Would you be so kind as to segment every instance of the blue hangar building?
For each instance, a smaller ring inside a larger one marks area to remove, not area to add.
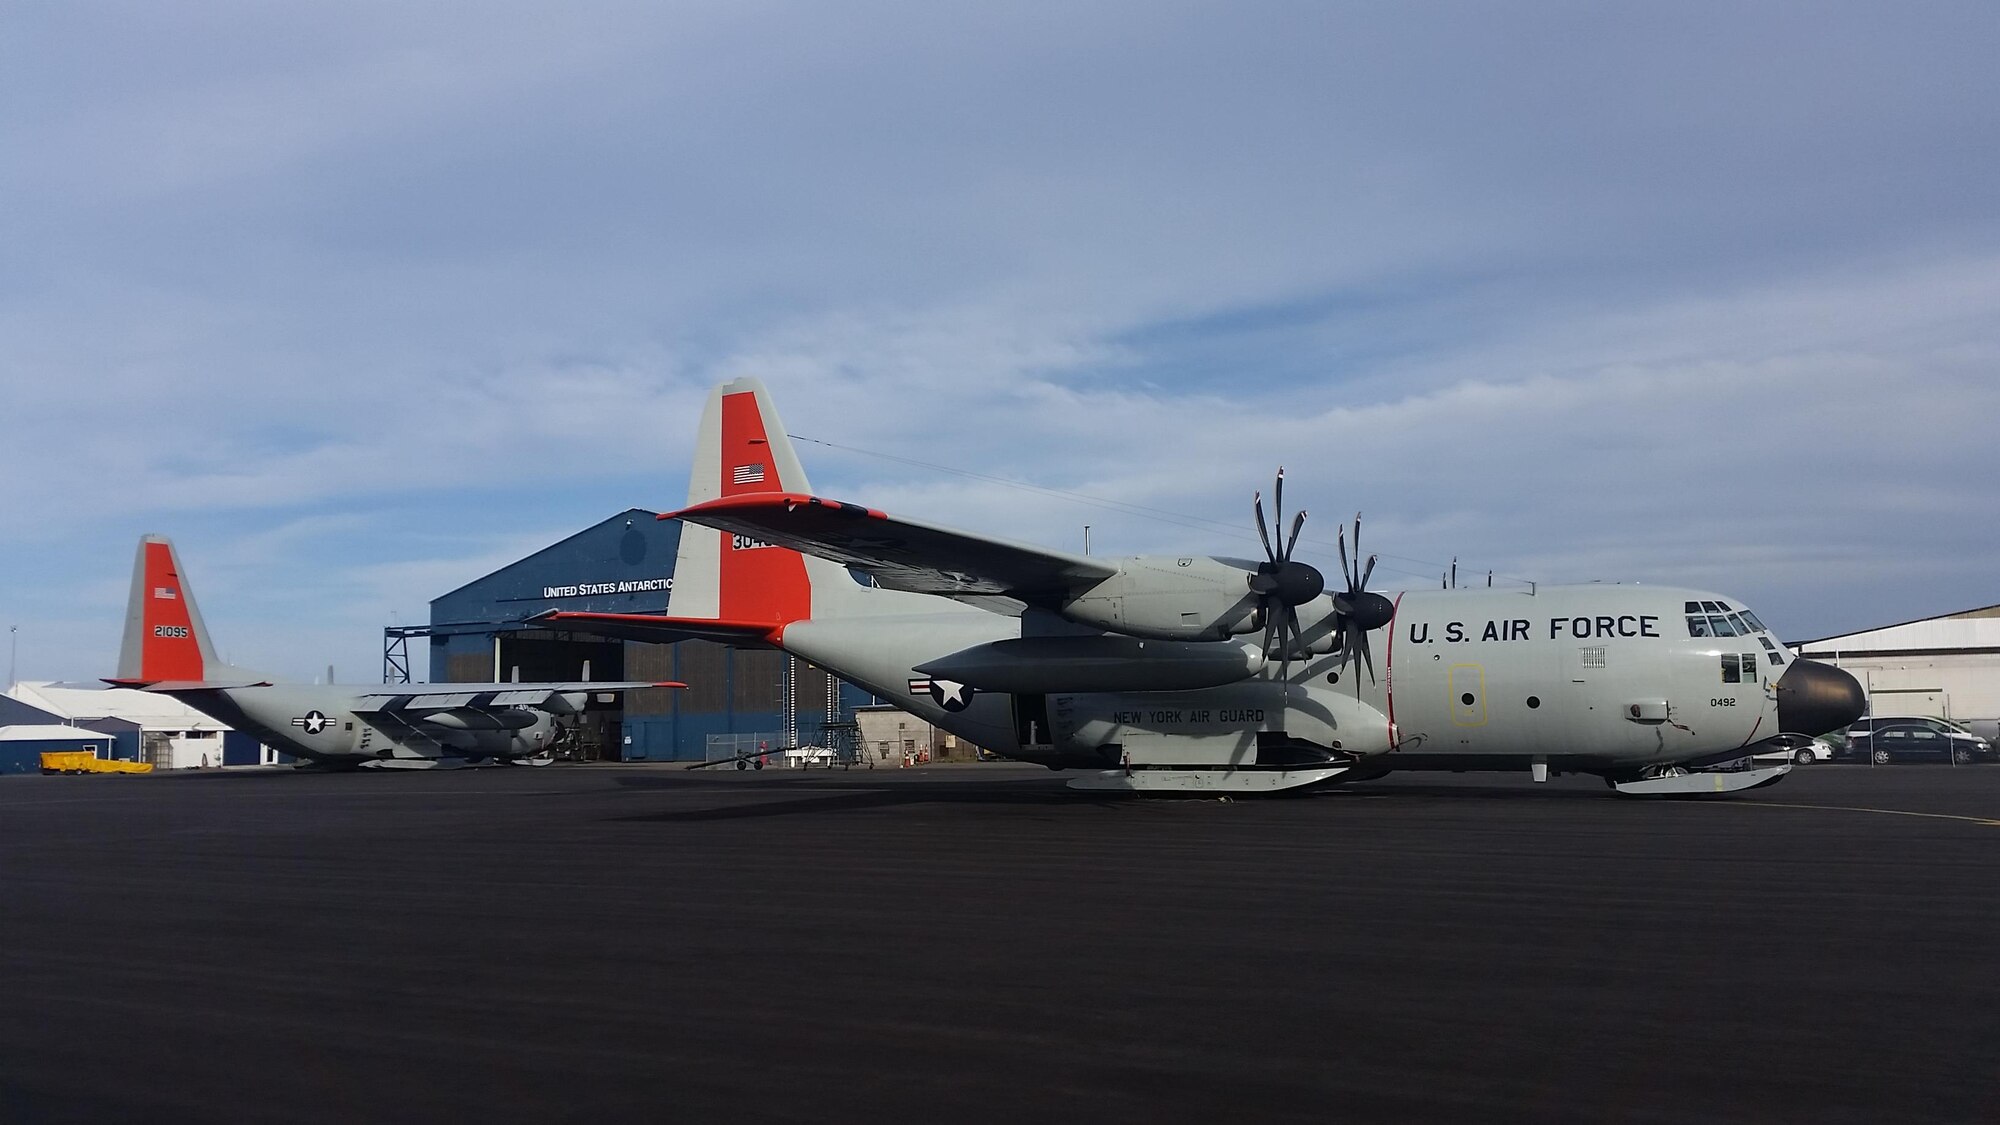
[[[551,609],[632,613],[665,613],[683,525],[635,507],[431,600],[429,626],[392,626],[385,630],[384,682],[410,681],[409,640],[428,638],[431,682],[674,680],[688,684],[686,689],[642,689],[624,693],[618,704],[586,713],[577,752],[583,758],[628,761],[697,761],[769,746],[838,745],[852,728],[852,709],[880,701],[803,661],[772,650],[739,649],[698,639],[665,644],[610,639],[538,627],[528,619]]]

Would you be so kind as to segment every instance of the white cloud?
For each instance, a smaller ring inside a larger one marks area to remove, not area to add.
[[[977,12],[878,5],[502,5],[471,25],[449,8],[210,4],[44,8],[0,48],[0,84],[20,140],[0,156],[0,414],[9,424],[0,514],[0,613],[31,625],[59,675],[92,675],[111,648],[132,534],[166,530],[244,607],[239,642],[281,664],[371,666],[383,618],[628,504],[672,505],[706,386],[741,372],[770,380],[794,430],[835,443],[1185,514],[1195,529],[820,447],[805,451],[819,487],[918,515],[1071,546],[1091,522],[1100,550],[1255,550],[1248,496],[1283,462],[1318,551],[1357,507],[1392,576],[1418,582],[1456,553],[1473,573],[1708,582],[1754,599],[1774,620],[1821,632],[1989,600],[1996,503],[1986,483],[2000,286],[1993,155],[1974,142],[2000,115],[1990,6],[1856,6],[1806,19],[1721,5],[1649,13],[1519,6],[1045,4]]]

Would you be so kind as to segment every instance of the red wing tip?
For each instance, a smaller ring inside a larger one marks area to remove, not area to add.
[[[688,687],[686,683],[675,681],[661,681],[651,685],[656,688],[667,688],[684,689]]]

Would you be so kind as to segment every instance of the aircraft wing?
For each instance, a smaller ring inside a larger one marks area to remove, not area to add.
[[[684,688],[686,684],[672,681],[615,682],[597,681],[553,683],[437,683],[384,685],[381,689],[361,692],[351,706],[357,714],[385,712],[426,712],[467,707],[518,707],[565,713],[580,710],[586,700],[575,697],[653,687]]]
[[[1031,605],[1056,606],[1119,572],[1103,560],[961,531],[803,493],[750,493],[702,503],[659,518],[678,518],[834,561],[870,575],[885,588],[952,597],[1006,597]]]

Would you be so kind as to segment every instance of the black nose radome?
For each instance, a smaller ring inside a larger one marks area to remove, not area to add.
[[[1865,699],[1861,685],[1853,676],[1838,668],[1812,660],[1796,659],[1776,684],[1779,725],[1781,732],[1816,736],[1844,728],[1862,715],[1865,708]]]

